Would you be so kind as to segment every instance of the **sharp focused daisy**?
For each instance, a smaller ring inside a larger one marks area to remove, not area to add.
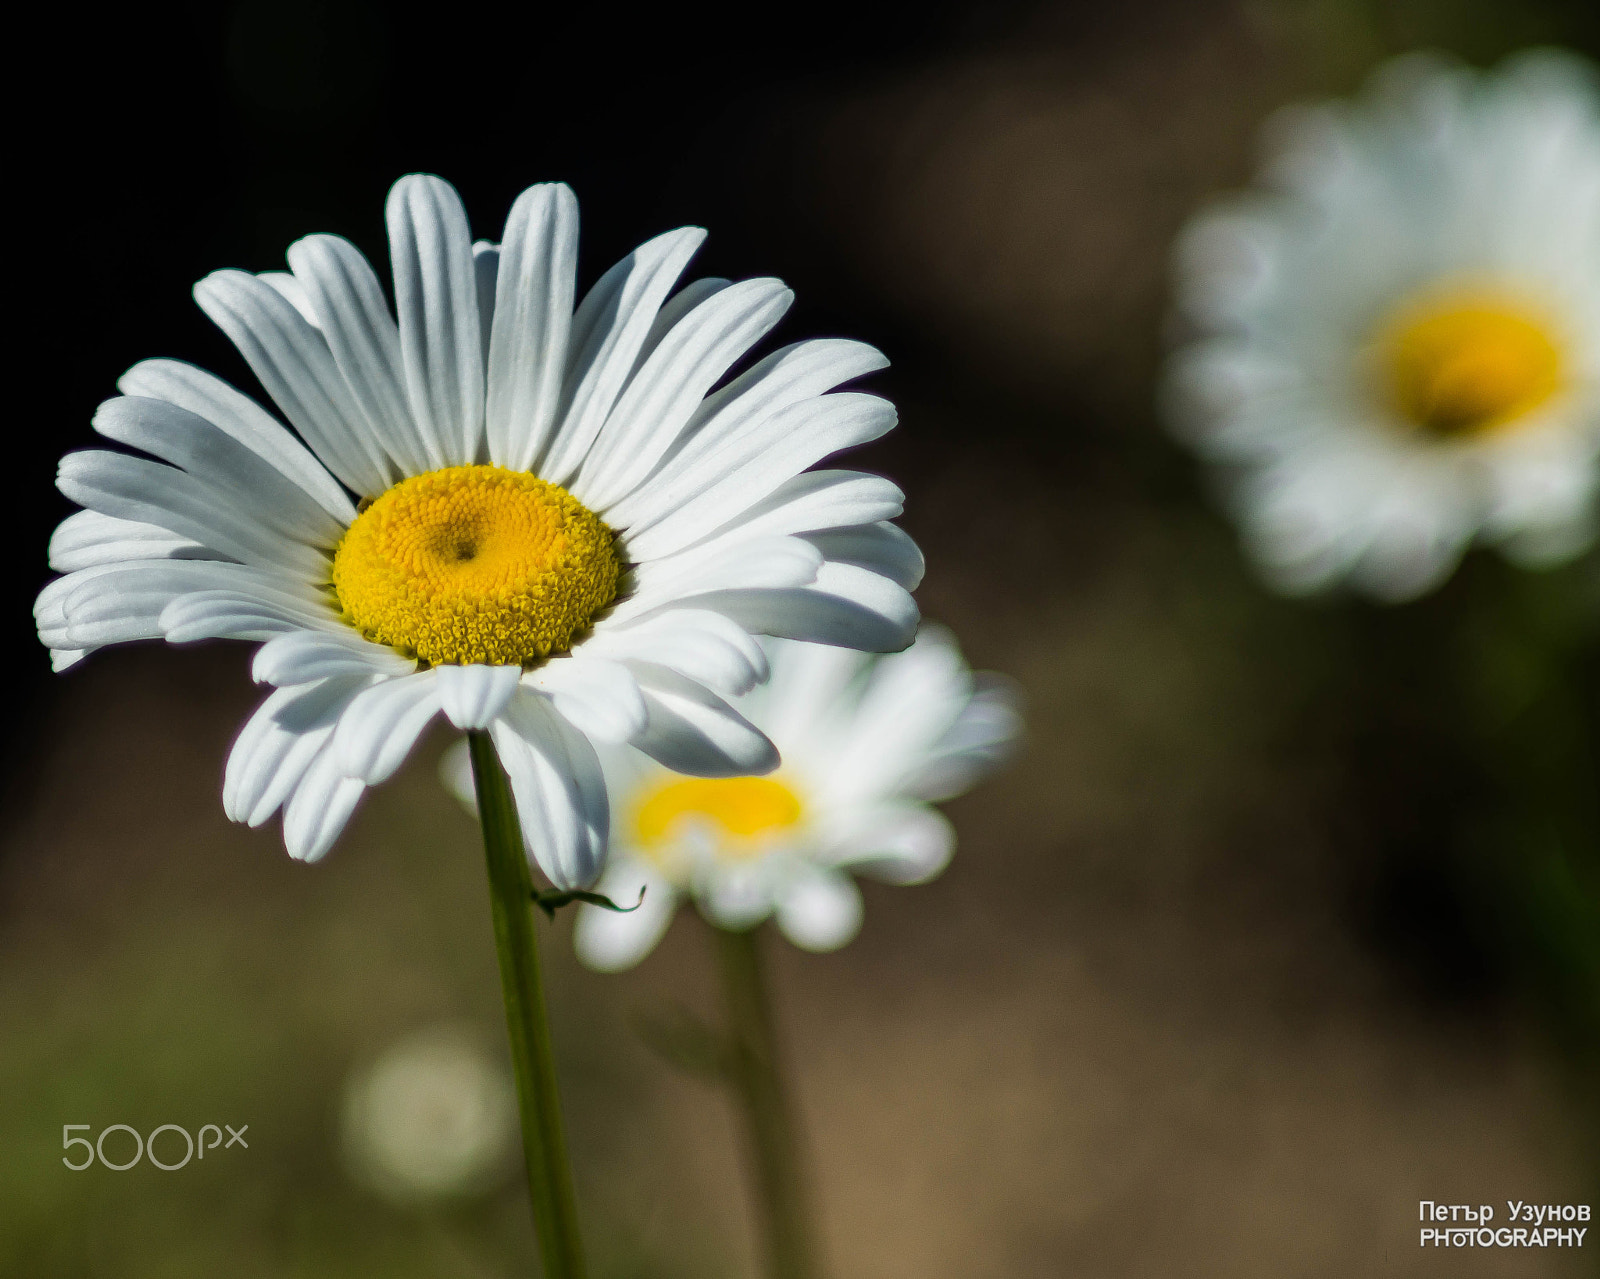
[[[860,926],[862,905],[851,873],[863,873],[898,884],[926,881],[942,871],[955,845],[951,824],[930,803],[963,792],[1009,750],[1021,725],[1009,685],[968,670],[952,638],[941,628],[925,626],[911,649],[879,659],[826,645],[768,641],[771,681],[740,698],[738,709],[777,743],[783,762],[771,775],[697,779],[670,772],[636,750],[611,750],[604,757],[617,811],[613,859],[600,888],[615,900],[642,903],[628,914],[581,906],[574,937],[581,959],[607,971],[631,966],[654,946],[683,897],[692,898],[709,921],[725,929],[746,930],[771,916],[790,941],[809,950],[830,950],[850,941]],[[444,766],[453,790],[470,801],[473,786],[464,753],[453,753]]]
[[[504,764],[530,850],[558,888],[589,885],[601,870],[610,815],[595,743],[629,743],[664,766],[705,777],[762,773],[778,761],[770,741],[727,702],[768,675],[758,632],[885,650],[903,647],[915,632],[916,547],[892,524],[902,496],[889,481],[848,471],[807,469],[827,456],[883,435],[896,421],[888,401],[835,387],[885,365],[874,348],[845,339],[798,342],[727,376],[785,312],[793,295],[777,279],[677,281],[705,236],[694,227],[661,234],[621,260],[576,304],[577,203],[565,185],[535,185],[514,202],[501,244],[473,243],[458,194],[438,177],[407,176],[387,203],[394,313],[369,262],[344,238],[314,234],[289,247],[289,273],[221,270],[196,285],[196,300],[237,346],[292,431],[262,405],[197,367],[164,358],[134,365],[93,419],[98,433],[141,454],[91,449],[62,459],[58,487],[84,509],[62,523],[50,543],[54,579],[35,606],[40,634],[62,669],[101,645],[143,638],[259,640],[254,677],[276,687],[241,733],[228,762],[223,799],[229,817],[257,826],[281,808],[289,853],[309,861],[325,854],[366,788],[392,775],[433,717],[490,734]]]
[[[1600,114],[1591,67],[1565,55],[1539,52],[1485,75],[1425,55],[1405,58],[1380,71],[1360,99],[1296,111],[1277,120],[1260,191],[1200,215],[1179,242],[1180,303],[1203,337],[1175,356],[1171,383],[1180,426],[1204,453],[1234,468],[1234,502],[1250,548],[1277,584],[1290,591],[1314,590],[1344,579],[1383,599],[1411,598],[1442,581],[1474,538],[1496,544],[1520,562],[1551,562],[1575,553],[1592,541],[1600,429]]]

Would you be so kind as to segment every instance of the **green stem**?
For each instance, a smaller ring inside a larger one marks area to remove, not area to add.
[[[530,1198],[546,1279],[583,1279],[585,1270],[540,969],[531,879],[516,811],[507,779],[488,733],[475,730],[468,735],[486,856],[492,911],[520,1109]]]
[[[782,1073],[760,947],[759,929],[736,932],[713,927],[722,979],[728,1027],[728,1074],[744,1110],[749,1146],[759,1188],[770,1279],[815,1279],[819,1272],[811,1234],[805,1182],[792,1110]]]

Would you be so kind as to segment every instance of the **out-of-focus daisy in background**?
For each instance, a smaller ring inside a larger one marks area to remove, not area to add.
[[[517,1134],[516,1095],[506,1069],[490,1057],[472,1034],[457,1026],[442,1026],[419,1031],[396,1042],[348,1078],[340,1118],[341,1143],[349,1172],[365,1185],[395,1203],[409,1206],[491,1190],[511,1171]]]
[[[290,273],[219,270],[195,286],[198,303],[232,340],[298,435],[214,375],[173,360],[148,360],[131,368],[93,420],[101,435],[159,460],[93,449],[63,458],[57,486],[86,509],[63,522],[50,543],[55,579],[37,601],[38,631],[61,669],[103,644],[146,638],[260,640],[255,679],[277,686],[239,736],[228,763],[223,802],[230,818],[259,826],[281,808],[290,854],[314,861],[334,843],[366,788],[393,775],[434,717],[490,733],[510,781],[529,851],[558,888],[589,885],[602,868],[610,815],[594,742],[631,743],[673,768],[706,776],[761,772],[777,762],[770,743],[726,703],[767,675],[755,632],[896,650],[912,640],[917,614],[905,581],[907,538],[890,524],[903,498],[889,481],[844,470],[807,470],[824,457],[883,435],[896,421],[888,401],[859,392],[824,393],[886,364],[874,348],[848,340],[804,341],[775,352],[711,391],[786,312],[794,295],[777,279],[677,281],[706,235],[692,226],[662,234],[629,254],[576,301],[577,204],[564,184],[532,186],[512,205],[502,244],[472,243],[460,197],[439,177],[412,175],[395,184],[387,205],[397,320],[368,261],[340,236],[310,235],[289,248]]]
[[[767,776],[703,779],[670,773],[637,750],[608,751],[604,757],[617,814],[611,864],[599,887],[616,902],[643,902],[628,913],[581,907],[574,935],[579,955],[590,967],[615,971],[635,964],[657,943],[683,899],[692,899],[707,920],[724,929],[744,931],[771,917],[790,942],[822,952],[847,944],[861,926],[862,904],[854,873],[902,884],[925,882],[945,868],[955,844],[954,830],[933,804],[962,792],[998,763],[1015,744],[1022,723],[1010,683],[969,670],[950,634],[941,627],[924,625],[912,648],[883,658],[823,645],[766,641],[772,679],[736,702],[738,710],[767,733],[783,756],[778,770]],[[472,780],[464,751],[454,751],[444,763],[452,789],[470,804]]]
[[[1413,598],[1442,582],[1474,539],[1492,543],[1520,563],[1553,563],[1583,550],[1595,536],[1596,457],[1600,449],[1600,118],[1593,67],[1569,55],[1536,51],[1483,74],[1432,55],[1410,55],[1381,68],[1358,99],[1284,111],[1267,129],[1268,152],[1257,191],[1222,202],[1193,220],[1178,245],[1178,299],[1183,321],[1199,335],[1171,360],[1168,388],[1176,426],[1204,455],[1224,465],[1228,494],[1250,550],[1273,584],[1289,592],[1313,591],[1342,581],[1386,601]]]

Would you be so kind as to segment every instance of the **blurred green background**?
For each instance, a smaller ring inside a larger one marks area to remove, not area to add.
[[[28,1277],[515,1276],[537,1265],[518,1183],[425,1209],[394,1207],[350,1177],[339,1154],[338,1118],[345,1082],[399,1037],[442,1021],[503,1041],[478,832],[433,780],[441,732],[362,811],[324,866],[291,864],[275,831],[230,827],[218,800],[225,751],[256,697],[242,647],[110,651],[55,679],[26,627],[57,502],[48,478],[122,368],[149,354],[179,355],[251,383],[187,299],[188,283],[218,265],[273,269],[295,235],[337,229],[382,260],[381,195],[400,171],[432,168],[460,185],[479,234],[494,236],[511,195],[533,180],[569,179],[585,208],[584,279],[655,231],[690,220],[711,226],[705,273],[784,275],[801,296],[782,338],[843,331],[883,346],[902,428],[859,458],[907,488],[906,526],[928,553],[923,610],[957,630],[974,664],[1016,676],[1029,699],[1030,743],[1010,770],[950,807],[962,843],[950,872],[924,889],[869,887],[863,936],[836,956],[775,952],[776,983],[809,1137],[832,1273],[844,1279],[1581,1275],[1589,1254],[1419,1250],[1416,1203],[1593,1200],[1595,1061],[1600,1049],[1600,575],[1593,561],[1533,576],[1477,554],[1440,594],[1407,609],[1275,600],[1253,580],[1194,463],[1164,437],[1154,411],[1170,237],[1199,200],[1245,182],[1261,115],[1295,97],[1349,91],[1387,54],[1435,45],[1483,64],[1533,42],[1600,52],[1595,9],[1583,3],[1140,0],[1119,4],[822,5],[734,28],[695,13],[483,11],[457,25],[355,3],[177,7],[115,18],[47,14],[30,40],[90,107],[93,123],[35,102],[22,151],[50,245],[27,255],[36,401],[18,413],[10,718],[0,868],[0,1273]],[[751,1275],[756,1259],[732,1116],[717,1093],[654,1059],[632,1029],[641,1014],[677,1002],[712,1013],[714,978],[698,922],[686,915],[638,971],[601,978],[575,965],[564,918],[548,935],[556,1035],[595,1279]],[[249,1142],[176,1171],[62,1168],[60,1128],[248,1123]]]

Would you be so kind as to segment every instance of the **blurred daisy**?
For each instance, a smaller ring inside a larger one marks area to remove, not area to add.
[[[1573,555],[1592,541],[1600,422],[1600,116],[1592,69],[1572,57],[1547,52],[1521,56],[1491,75],[1418,54],[1384,67],[1358,100],[1295,110],[1274,121],[1261,190],[1198,216],[1179,242],[1179,304],[1203,336],[1174,357],[1170,378],[1178,425],[1202,452],[1234,469],[1232,497],[1249,546],[1275,584],[1295,593],[1346,581],[1385,600],[1406,600],[1439,584],[1474,538],[1493,543],[1522,563],[1552,562]]]
[[[892,524],[903,495],[884,479],[811,465],[892,429],[894,407],[876,396],[828,390],[885,365],[875,349],[843,339],[798,342],[724,381],[731,367],[781,319],[793,296],[777,279],[700,280],[671,291],[705,234],[689,227],[651,239],[607,272],[576,307],[577,203],[565,185],[533,186],[514,202],[500,246],[471,242],[460,197],[438,177],[410,176],[396,184],[386,205],[398,323],[367,260],[343,238],[315,234],[289,247],[290,273],[219,271],[195,286],[198,303],[236,345],[299,438],[252,400],[197,367],[165,359],[136,364],[93,420],[101,435],[154,457],[88,450],[62,459],[58,487],[86,509],[64,521],[50,543],[55,579],[35,606],[41,636],[62,669],[102,644],[145,638],[259,640],[254,677],[277,687],[241,733],[228,762],[223,801],[229,817],[257,826],[281,807],[289,853],[312,861],[332,846],[366,787],[390,777],[437,713],[461,729],[489,729],[510,778],[529,848],[558,887],[585,886],[600,872],[610,815],[594,742],[631,744],[666,766],[702,776],[759,773],[777,763],[771,743],[727,703],[768,674],[756,632],[890,650],[910,642],[917,614],[907,590],[916,550]]]
[[[372,1065],[352,1076],[346,1086],[341,1117],[341,1139],[346,1160],[352,1175],[393,1201],[410,1203],[489,1189],[508,1169],[517,1136],[516,1096],[505,1070],[485,1054],[472,1037],[454,1028],[442,1027],[417,1033],[391,1046]]]
[[[673,774],[635,750],[607,752],[608,782],[618,803],[619,827],[601,890],[618,903],[644,899],[637,910],[621,914],[584,905],[574,935],[580,957],[593,968],[615,971],[638,962],[664,933],[681,898],[692,898],[709,921],[726,929],[744,930],[773,915],[786,937],[801,947],[822,952],[848,943],[861,925],[862,902],[851,873],[863,873],[894,883],[919,883],[940,873],[955,846],[952,825],[931,804],[964,791],[1003,757],[1020,731],[1020,718],[1009,684],[970,672],[946,630],[926,625],[911,649],[881,659],[826,645],[768,642],[772,681],[741,698],[738,709],[766,731],[782,752],[782,766],[769,776],[705,779]],[[447,781],[465,800],[471,793],[470,772],[462,751],[446,758]]]

